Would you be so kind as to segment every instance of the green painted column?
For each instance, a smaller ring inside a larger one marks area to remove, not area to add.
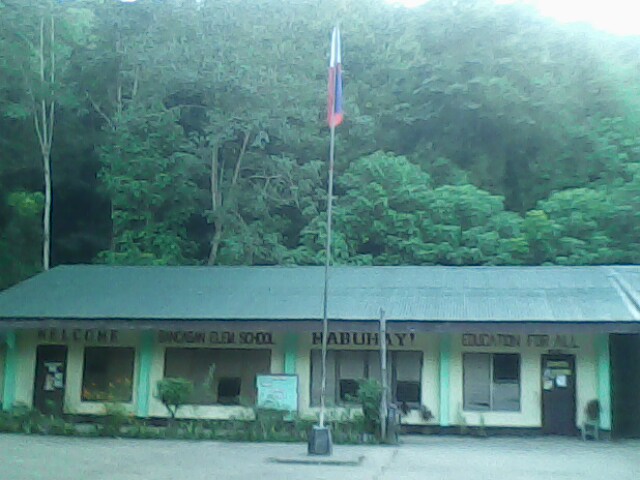
[[[600,426],[601,429],[610,431],[612,427],[611,388],[610,356],[609,341],[609,334],[603,334],[595,336],[595,349],[597,360],[598,399],[601,407]]]
[[[151,371],[152,367],[155,341],[155,336],[153,331],[142,331],[141,336],[139,350],[139,358],[137,384],[137,395],[136,416],[141,417],[147,417],[149,413],[149,401],[152,393],[151,378]]]
[[[446,427],[450,425],[450,413],[449,409],[450,397],[450,370],[451,348],[451,336],[446,334],[440,336],[440,356],[439,360],[440,374],[440,391],[439,420],[440,426]]]
[[[285,335],[284,346],[284,374],[296,374],[296,359],[297,355],[298,335],[296,334],[288,333]]]
[[[4,381],[2,403],[2,408],[6,411],[11,410],[14,405],[15,401],[16,380],[18,363],[18,355],[16,341],[16,332],[10,331],[5,333],[6,350],[4,374]]]

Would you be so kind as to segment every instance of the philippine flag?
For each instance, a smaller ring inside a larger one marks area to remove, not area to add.
[[[329,71],[328,88],[328,104],[327,121],[329,126],[333,128],[339,125],[343,120],[342,91],[342,77],[341,56],[340,33],[338,27],[335,27],[332,34]]]

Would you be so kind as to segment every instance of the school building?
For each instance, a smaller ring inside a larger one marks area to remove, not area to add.
[[[347,410],[362,378],[381,378],[379,342],[386,341],[391,400],[406,411],[401,423],[416,428],[427,426],[444,431],[462,426],[535,430],[543,433],[573,435],[585,419],[586,404],[595,399],[601,404],[600,428],[620,436],[640,436],[640,266],[551,267],[344,267],[330,269],[327,399],[333,414]],[[68,415],[103,414],[107,403],[119,402],[138,417],[168,417],[168,413],[156,396],[156,383],[164,377],[185,377],[195,384],[191,400],[177,414],[185,418],[221,419],[251,415],[251,407],[261,403],[261,385],[284,378],[294,381],[293,399],[280,398],[301,416],[317,415],[320,397],[323,267],[120,267],[114,266],[59,266],[0,293],[0,397],[4,411],[20,404],[38,409],[57,408]],[[384,340],[379,335],[380,308],[385,312],[387,334]]]

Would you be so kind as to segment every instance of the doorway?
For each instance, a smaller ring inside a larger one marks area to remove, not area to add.
[[[575,404],[575,392],[576,388],[575,373],[575,359],[574,355],[556,354],[542,355],[542,427],[543,433],[555,435],[568,435],[572,436],[577,434]]]
[[[44,413],[53,414],[62,414],[63,410],[64,397],[66,377],[67,346],[57,345],[40,345],[37,347],[36,360],[36,367],[34,385],[34,407]]]
[[[611,364],[612,398],[613,416],[612,435],[616,438],[640,438],[640,334],[611,334],[610,339]]]

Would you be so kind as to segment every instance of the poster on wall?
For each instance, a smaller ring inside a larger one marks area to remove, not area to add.
[[[291,412],[297,412],[298,408],[298,379],[297,375],[257,375],[257,404],[258,408],[277,410]]]

